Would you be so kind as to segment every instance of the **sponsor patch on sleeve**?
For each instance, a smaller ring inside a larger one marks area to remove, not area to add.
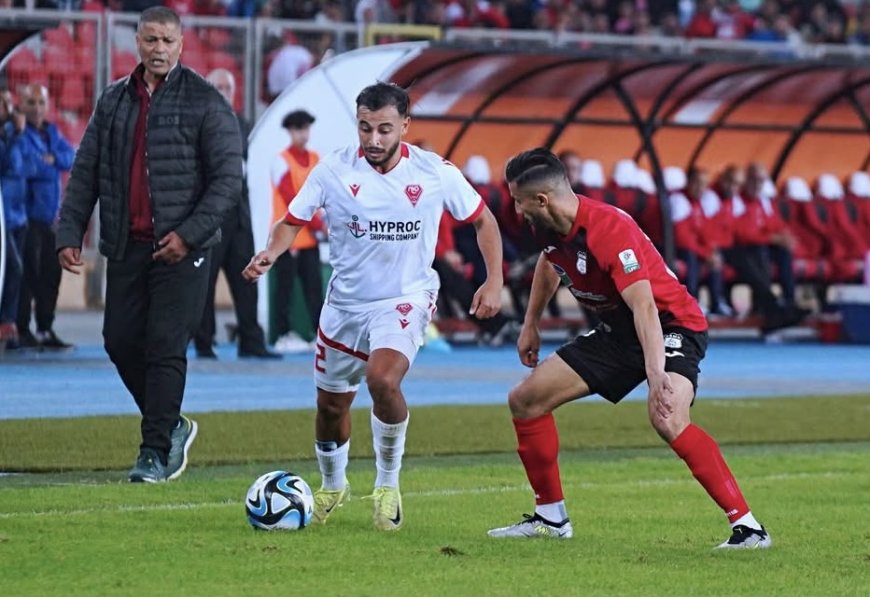
[[[640,269],[640,265],[633,250],[631,249],[625,249],[618,254],[619,259],[623,267],[623,269],[626,274],[631,273]]]

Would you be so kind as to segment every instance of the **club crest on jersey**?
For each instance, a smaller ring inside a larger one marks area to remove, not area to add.
[[[352,217],[352,222],[346,224],[347,228],[349,229],[352,236],[356,238],[361,238],[365,235],[367,231],[359,222],[358,216],[354,215]]]
[[[360,185],[358,184],[351,184],[350,183],[349,188],[354,198],[355,197],[356,197],[360,189]]]
[[[396,310],[403,316],[407,316],[412,310],[414,306],[409,303],[401,303],[396,306]]]
[[[582,251],[578,251],[577,253],[576,270],[581,274],[586,274],[587,270],[587,257],[586,252]]]
[[[678,333],[669,333],[664,336],[664,344],[665,348],[676,349],[682,348],[683,342],[683,338],[682,334]]]
[[[631,273],[640,269],[640,265],[632,249],[625,249],[618,254],[618,257],[623,267],[624,273]]]
[[[421,186],[417,184],[407,185],[405,189],[405,193],[412,205],[415,208],[423,192],[423,190]]]

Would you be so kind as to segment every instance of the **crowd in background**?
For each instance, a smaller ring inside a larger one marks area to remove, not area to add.
[[[827,0],[494,0],[181,0],[31,0],[30,6],[71,10],[108,8],[115,11],[138,12],[150,6],[165,4],[180,14],[313,20],[319,22],[367,22],[427,24],[449,27],[467,27],[559,31],[625,35],[656,35],[733,40],[742,39],[761,41],[802,41],[812,43],[869,45],[870,41],[870,3]],[[0,7],[23,7],[28,5],[28,0],[1,0]]]

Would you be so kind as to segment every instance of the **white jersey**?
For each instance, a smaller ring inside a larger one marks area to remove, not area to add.
[[[403,143],[400,148],[401,158],[393,169],[382,175],[366,161],[360,147],[349,147],[326,156],[313,169],[288,208],[287,222],[303,225],[308,222],[319,207],[325,210],[329,227],[330,262],[334,272],[328,284],[326,301],[333,306],[352,310],[368,308],[376,301],[392,300],[424,291],[438,291],[439,279],[432,267],[441,217],[445,208],[459,221],[473,220],[485,208],[482,199],[454,165],[434,153]]]

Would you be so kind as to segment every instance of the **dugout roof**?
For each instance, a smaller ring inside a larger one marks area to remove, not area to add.
[[[488,155],[496,168],[519,149],[543,144],[557,151],[570,148],[587,157],[602,161],[606,170],[618,159],[632,157],[655,174],[660,167],[701,165],[717,170],[730,161],[758,160],[768,165],[774,180],[794,174],[811,180],[824,171],[843,176],[869,166],[870,152],[870,66],[846,62],[803,62],[786,60],[627,54],[559,50],[523,52],[513,49],[487,50],[430,45],[392,72],[391,81],[411,88],[414,103],[411,139],[424,138],[458,164],[474,152]]]

